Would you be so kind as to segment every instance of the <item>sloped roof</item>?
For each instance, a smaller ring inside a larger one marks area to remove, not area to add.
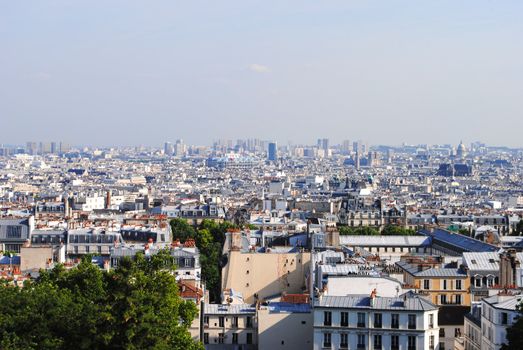
[[[438,310],[437,306],[425,299],[417,296],[413,297],[400,298],[384,297],[376,297],[374,306],[370,305],[371,298],[368,296],[355,295],[353,296],[323,296],[320,300],[315,302],[316,307],[348,308],[364,309],[383,310],[427,311],[432,310]]]

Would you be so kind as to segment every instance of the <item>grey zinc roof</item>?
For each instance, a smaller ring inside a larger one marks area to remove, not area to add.
[[[516,310],[518,305],[521,303],[522,297],[521,295],[510,296],[506,296],[494,295],[493,296],[485,298],[483,300],[494,307],[499,309],[512,310]]]
[[[467,275],[465,272],[458,268],[432,268],[420,271],[419,270],[417,265],[410,264],[404,261],[400,261],[395,264],[410,274],[417,277],[466,277]]]
[[[335,275],[340,275],[357,274],[359,271],[359,265],[353,264],[339,264],[335,265],[320,265],[318,266],[322,274]]]
[[[205,304],[204,311],[205,314],[256,314],[256,308],[249,304]]]
[[[446,230],[436,229],[432,232],[428,230],[420,230],[419,232],[432,238],[435,243],[442,242],[446,244],[451,245],[464,252],[468,251],[471,252],[496,252],[498,249],[498,247],[458,233],[454,233]]]
[[[463,252],[463,260],[466,266],[472,271],[494,271],[499,272],[499,257],[498,253],[494,252]]]
[[[423,246],[430,246],[430,237],[422,236],[369,236],[349,235],[339,236],[341,245],[358,246],[416,246],[414,247]]]
[[[404,298],[390,297],[376,297],[375,302],[373,307],[370,306],[370,296],[352,295],[354,296],[323,296],[320,300],[315,302],[316,307],[348,308],[381,310],[414,311],[421,311],[438,310],[437,306],[425,299],[417,296]]]
[[[415,273],[416,276],[423,277],[466,277],[467,275],[466,273],[461,270],[457,268],[432,268],[426,270]]]

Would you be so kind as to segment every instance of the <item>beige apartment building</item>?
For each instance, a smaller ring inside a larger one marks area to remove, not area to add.
[[[260,300],[268,299],[279,296],[283,293],[303,293],[306,288],[306,276],[308,273],[311,256],[310,252],[289,252],[288,249],[282,252],[276,249],[267,248],[266,252],[262,253],[256,252],[251,252],[245,253],[238,250],[233,250],[229,251],[228,261],[222,270],[222,290],[233,290],[243,297],[243,302],[252,304]]]
[[[309,304],[271,303],[268,305],[258,307],[258,349],[272,349],[299,350],[312,349],[313,345],[313,334],[314,315]]]

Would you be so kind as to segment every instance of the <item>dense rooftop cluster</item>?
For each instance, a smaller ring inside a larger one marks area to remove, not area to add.
[[[328,139],[320,139],[316,145],[284,145],[258,140],[218,141],[211,147],[189,146],[180,141],[165,144],[162,149],[147,148],[109,149],[36,146],[32,141],[24,147],[5,147],[0,150],[0,271],[4,280],[21,287],[24,281],[37,280],[43,272],[61,266],[71,270],[87,255],[98,268],[109,271],[138,256],[150,257],[165,251],[177,267],[173,272],[182,298],[196,302],[200,313],[188,329],[194,340],[203,342],[206,348],[225,348],[264,349],[283,345],[287,348],[342,349],[497,349],[506,341],[506,329],[515,323],[523,278],[523,220],[523,151],[480,144],[465,145],[369,146],[361,141],[330,146]]]

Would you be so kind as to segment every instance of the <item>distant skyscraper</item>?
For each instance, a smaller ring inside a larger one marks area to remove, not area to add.
[[[277,144],[276,142],[272,142],[268,144],[268,160],[271,161],[276,161],[278,156],[277,153]]]
[[[174,148],[174,152],[177,157],[185,156],[186,150],[186,146],[183,141],[183,139],[178,139],[180,140],[177,140],[175,145]]]
[[[351,144],[350,140],[344,140],[342,144],[342,151],[346,153],[349,153],[351,150]]]
[[[172,143],[170,142],[165,142],[164,147],[164,154],[170,156],[172,156],[174,152],[174,147]]]
[[[321,140],[321,147],[324,151],[328,151],[329,147],[329,139],[327,138],[325,138]]]
[[[36,142],[27,142],[26,145],[26,152],[31,155],[36,155],[38,150]]]

